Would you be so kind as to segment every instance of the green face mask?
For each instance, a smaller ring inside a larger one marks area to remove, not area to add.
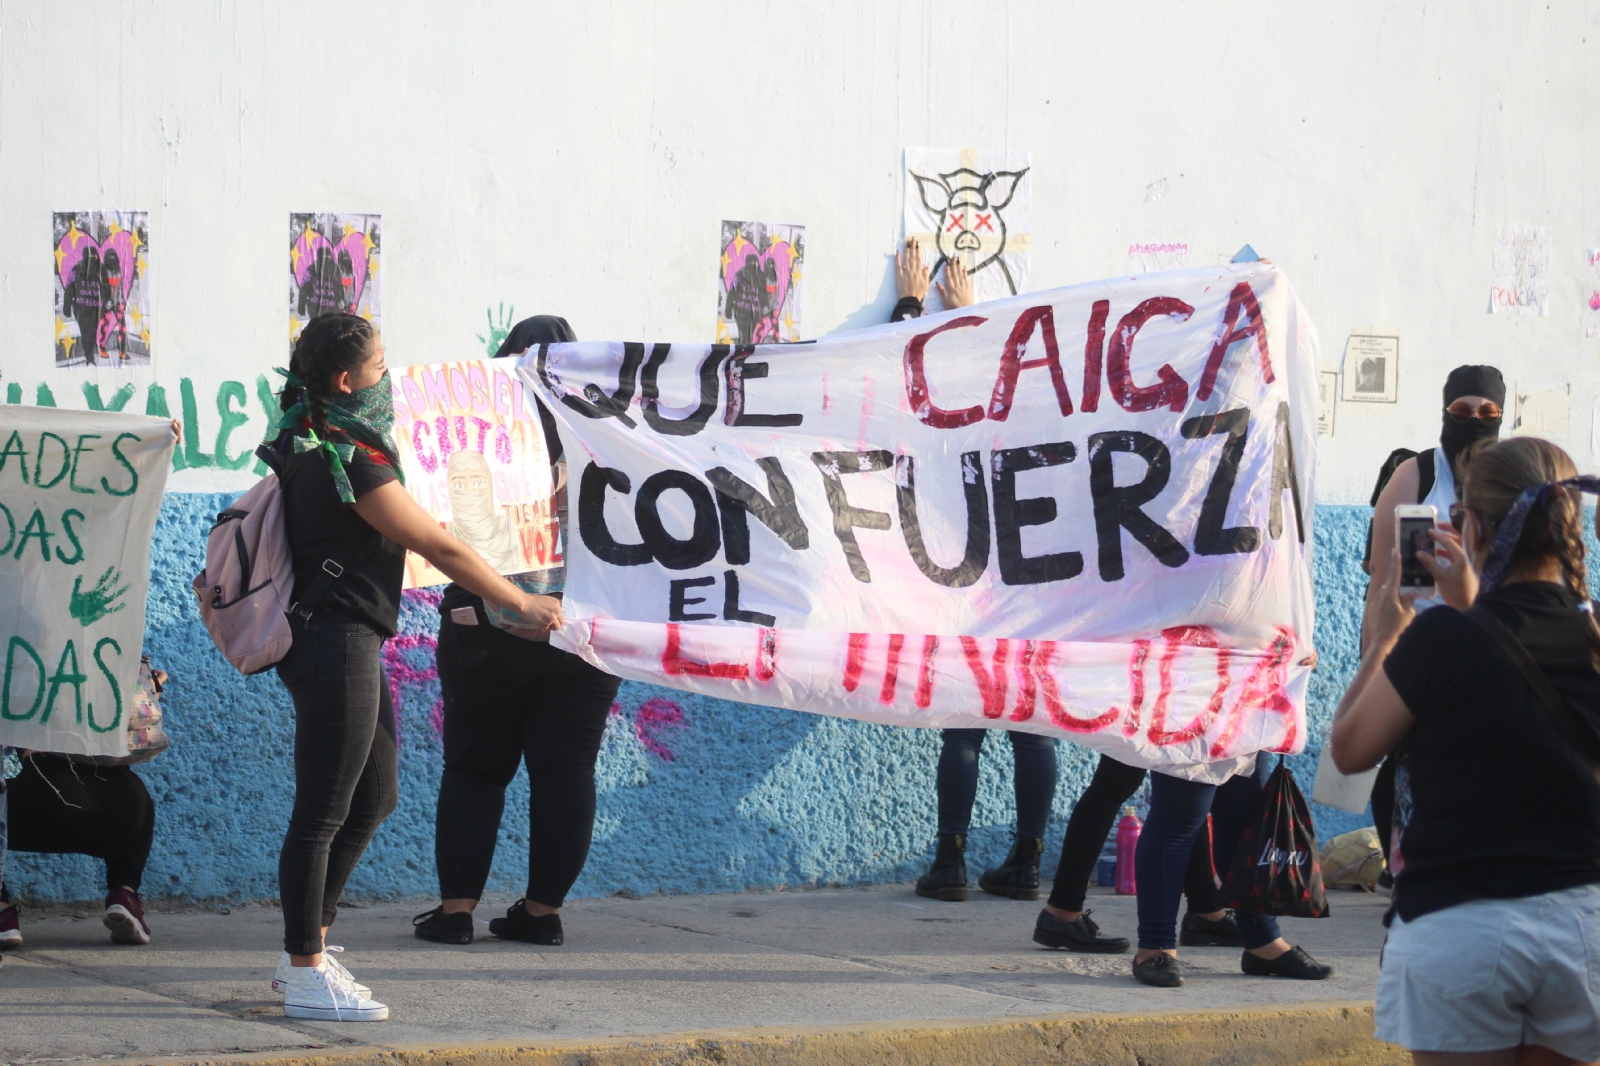
[[[388,437],[392,434],[394,418],[393,394],[390,373],[386,370],[382,377],[372,385],[356,390],[347,395],[341,394],[331,397],[328,402],[331,408],[336,408],[346,416],[359,420],[378,430],[381,436]],[[389,450],[393,450],[392,439]]]
[[[352,460],[357,447],[379,455],[391,465],[403,486],[405,479],[393,433],[394,418],[393,395],[390,375],[387,371],[378,382],[347,395],[330,396],[327,401],[327,421],[330,429],[339,431],[338,439],[324,440],[312,430],[295,436],[293,447],[298,452],[320,450],[326,455],[341,501],[354,504],[355,500],[344,465]],[[309,409],[303,400],[282,415],[278,428],[297,432]],[[299,377],[280,369],[289,387],[302,388]]]

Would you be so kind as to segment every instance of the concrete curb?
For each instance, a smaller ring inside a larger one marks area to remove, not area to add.
[[[868,1024],[846,1028],[770,1027],[541,1043],[502,1043],[443,1046],[345,1047],[323,1051],[143,1060],[168,1066],[271,1064],[275,1066],[868,1066],[1186,1066],[1268,1063],[1301,1066],[1359,1066],[1410,1063],[1406,1051],[1373,1038],[1373,1005],[1366,1001],[1301,1006],[1166,1013],[1051,1015],[1000,1023],[984,1020]]]

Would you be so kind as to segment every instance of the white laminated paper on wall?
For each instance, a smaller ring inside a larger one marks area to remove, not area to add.
[[[8,405],[0,407],[0,603],[5,605],[0,627],[5,659],[0,691],[0,745],[69,754],[120,755],[127,753],[127,720],[138,678],[150,576],[150,550],[175,439],[169,420],[128,414]]]
[[[732,346],[590,343],[542,346],[524,356],[518,371],[559,421],[571,477],[564,628],[554,642],[621,676],[740,701],[902,725],[1015,728],[1073,739],[1129,763],[1195,779],[1221,780],[1264,750],[1301,751],[1313,621],[1310,554],[1319,360],[1315,332],[1282,272],[1263,262],[1106,281],[1003,300],[800,345]]]

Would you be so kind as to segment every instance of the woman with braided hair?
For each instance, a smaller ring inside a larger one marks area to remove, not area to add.
[[[1399,746],[1391,861],[1395,883],[1377,999],[1377,1037],[1409,1048],[1418,1064],[1588,1063],[1600,1059],[1600,689],[1600,633],[1589,597],[1579,493],[1600,493],[1600,478],[1579,477],[1567,453],[1546,441],[1523,437],[1484,446],[1467,459],[1462,503],[1450,516],[1454,532],[1433,531],[1436,552],[1417,552],[1445,604],[1417,615],[1399,582],[1399,549],[1384,559],[1362,665],[1336,713],[1330,740],[1334,762],[1345,774],[1362,771]]]
[[[345,1021],[383,1020],[389,1012],[325,950],[324,938],[347,880],[377,828],[397,803],[395,716],[380,657],[383,643],[396,633],[406,549],[417,552],[458,583],[497,607],[512,610],[547,631],[562,624],[560,600],[520,590],[434,521],[406,492],[393,435],[393,395],[381,342],[369,321],[339,311],[314,317],[296,341],[281,398],[283,412],[275,439],[257,452],[279,475],[295,576],[291,649],[276,668],[295,705],[295,800],[280,859],[280,892],[285,925],[285,951],[272,986],[285,994],[286,1016]]]

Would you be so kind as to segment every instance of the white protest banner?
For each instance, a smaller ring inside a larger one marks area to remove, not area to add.
[[[124,414],[9,405],[0,407],[0,543],[0,639],[5,641],[4,675],[0,685],[0,745],[71,754],[120,755],[127,753],[127,714],[136,687],[143,641],[152,537],[176,438],[167,419]]]
[[[1305,741],[1304,708],[1313,620],[1310,554],[1319,359],[1315,331],[1281,272],[1260,262],[1071,286],[798,345],[748,347],[587,343],[542,346],[524,357],[519,371],[559,420],[576,496],[567,548],[566,625],[555,642],[621,676],[752,703],[904,725],[1014,728],[1066,737],[1135,764],[1194,779],[1221,780],[1260,750],[1300,751]]]
[[[501,574],[514,574],[548,569],[561,563],[548,458],[535,406],[523,400],[524,387],[511,361],[479,360],[392,368],[396,439],[410,495],[446,529],[480,554]],[[405,588],[443,584],[450,579],[415,552],[407,552]]]

